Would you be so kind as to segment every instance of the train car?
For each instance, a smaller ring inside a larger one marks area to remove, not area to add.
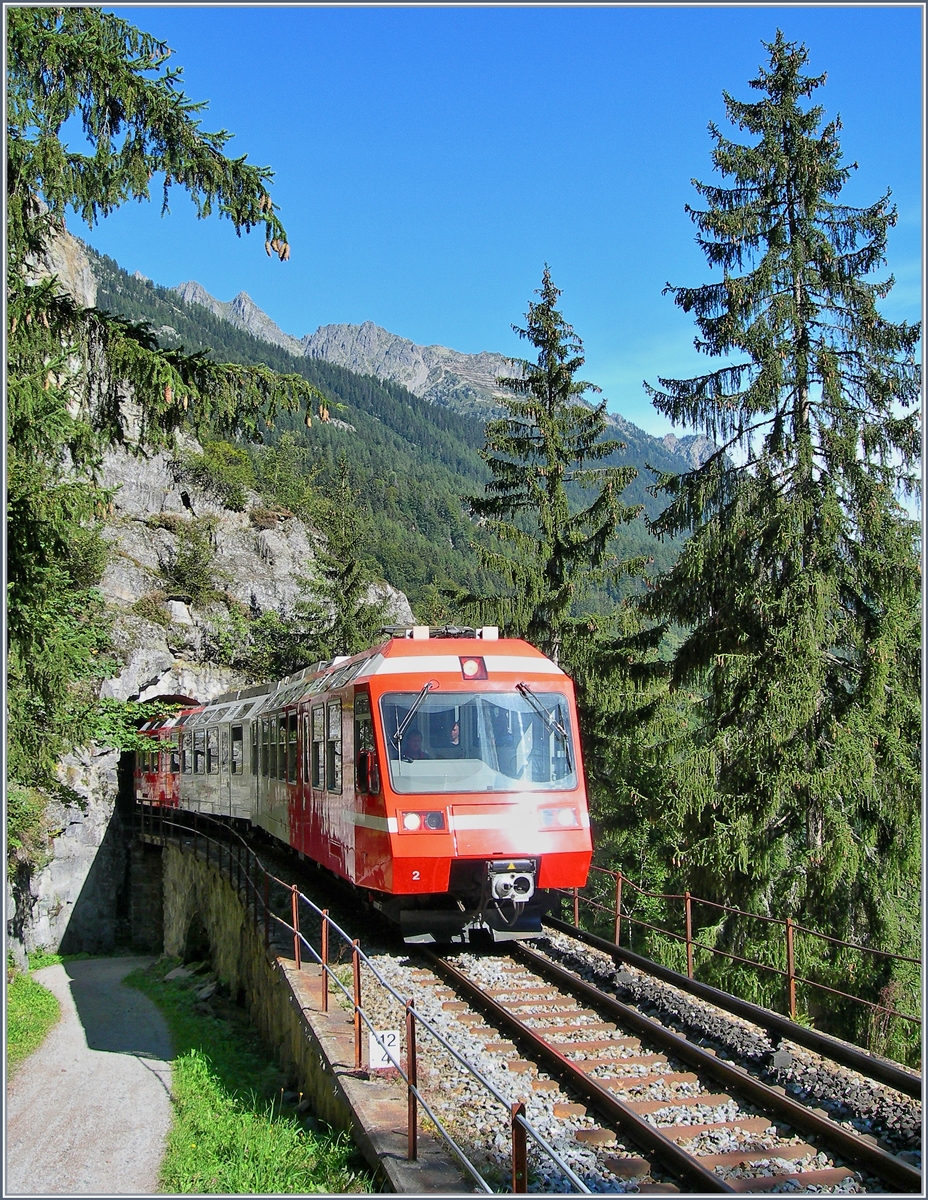
[[[247,820],[354,885],[399,928],[408,942],[465,941],[478,929],[499,940],[537,935],[552,890],[584,885],[593,852],[572,682],[558,666],[524,641],[499,638],[497,629],[437,631],[415,626],[362,653],[316,665],[276,683],[236,692],[144,728],[162,748],[157,760],[137,755],[136,794],[140,800]]]

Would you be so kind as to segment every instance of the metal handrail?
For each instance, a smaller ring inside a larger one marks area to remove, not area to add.
[[[378,983],[399,1003],[413,1013],[416,1023],[425,1027],[444,1049],[507,1110],[510,1104],[483,1073],[460,1054],[415,1006],[412,1000],[407,1002],[381,974],[360,947],[328,914],[301,892],[295,890],[295,895],[308,906],[323,923],[336,932],[366,966]],[[242,877],[255,898],[255,914],[259,901],[264,911],[266,924],[271,918],[293,935],[322,969],[328,979],[334,980],[359,1019],[364,1023],[382,1049],[386,1049],[368,1015],[297,925],[292,925],[272,910],[260,892],[257,879],[248,871],[247,860]],[[388,1055],[405,1084],[421,1104],[440,1135],[481,1190],[489,1194],[494,1192],[447,1130],[402,1066]],[[213,814],[193,812],[194,824],[164,818],[163,812],[159,814],[160,827],[168,826],[193,837],[195,855],[197,840],[201,840],[218,848],[217,863],[221,868],[221,851],[226,850],[231,872],[231,852],[227,840],[219,841],[197,827],[197,822],[203,818],[218,823]],[[575,1189],[585,1195],[591,1191],[523,1115],[512,1114],[512,1123],[525,1127],[539,1147],[565,1174]],[[265,881],[272,881],[288,891],[293,888],[266,868],[254,850],[240,834],[223,824],[224,834],[233,836],[260,870]]]
[[[921,1018],[901,1011],[889,1005],[871,1001],[799,975],[793,963],[793,934],[798,931],[848,949],[921,966],[921,960],[848,942],[794,923],[790,918],[782,919],[751,912],[695,896],[686,891],[683,895],[651,892],[631,882],[622,873],[606,868],[591,865],[590,871],[609,877],[616,882],[617,887],[613,910],[590,896],[580,895],[581,888],[553,890],[573,899],[575,924],[579,924],[579,899],[589,908],[613,916],[617,942],[620,922],[650,930],[676,941],[685,943],[687,952],[687,974],[693,978],[692,950],[697,949],[785,978],[788,982],[790,1015],[795,1020],[796,1012],[795,985],[799,983],[859,1004],[878,1013],[897,1017],[904,1021],[921,1026]],[[690,927],[692,904],[702,904],[738,916],[777,925],[785,929],[787,942],[787,969],[738,955],[702,942],[692,936]],[[630,887],[638,893],[655,899],[684,900],[686,907],[687,931],[684,935],[649,922],[620,909],[622,886]]]

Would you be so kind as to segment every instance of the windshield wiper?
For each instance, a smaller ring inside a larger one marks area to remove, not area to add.
[[[399,750],[406,730],[428,693],[432,690],[438,689],[439,685],[437,681],[430,680],[423,687],[415,699],[402,723],[398,721],[396,730],[392,738]]]
[[[568,732],[564,726],[544,705],[532,691],[526,683],[520,682],[515,685],[517,689],[543,719],[549,731],[557,733],[562,739],[564,744],[568,770],[573,770],[570,749],[570,738]]]

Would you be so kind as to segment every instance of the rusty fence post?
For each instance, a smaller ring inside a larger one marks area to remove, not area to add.
[[[685,929],[686,945],[687,975],[689,979],[693,979],[692,916],[691,895],[688,890],[684,893],[685,899]]]
[[[618,871],[616,876],[615,897],[615,912],[614,935],[614,942],[617,947],[620,943],[621,925],[622,876],[622,872]]]
[[[352,943],[352,956],[354,991],[354,1019],[355,1041],[355,1068],[360,1069],[362,1065],[361,1018],[360,1012],[361,1006],[361,984],[359,940],[355,939]]]
[[[414,1089],[418,1087],[417,1071],[415,1015],[412,999],[407,999],[405,1015],[406,1025],[408,1100],[407,1109],[407,1161],[417,1161],[417,1099]]]
[[[787,917],[786,922],[786,948],[789,1006],[789,1013],[792,1020],[796,1020],[796,987],[794,953],[793,926],[791,918]]]
[[[321,1005],[323,1014],[328,1012],[329,985],[328,978],[328,955],[329,933],[328,922],[329,910],[325,908],[322,912],[321,943],[320,954],[322,973],[321,982],[322,990]]]
[[[301,953],[299,923],[298,896],[298,886],[293,883],[291,891],[291,908],[292,924],[294,936],[294,957],[296,970],[301,970]]]
[[[525,1105],[522,1101],[511,1104],[512,1167],[512,1194],[524,1194],[527,1190],[527,1141],[525,1128],[517,1118],[525,1116]]]
[[[265,870],[264,877],[264,886],[263,890],[264,906],[265,947],[269,949],[270,943],[270,891],[269,876]]]
[[[573,887],[573,923],[575,927],[579,927],[579,887]]]

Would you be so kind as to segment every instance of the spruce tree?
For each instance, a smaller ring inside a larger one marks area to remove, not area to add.
[[[576,377],[584,361],[582,342],[557,308],[559,294],[546,263],[538,303],[530,302],[525,327],[513,326],[514,331],[538,350],[537,361],[511,360],[521,373],[497,379],[498,385],[513,394],[500,399],[508,415],[487,423],[483,456],[492,474],[484,496],[470,498],[471,510],[502,545],[497,551],[485,545],[478,547],[485,566],[499,574],[507,586],[506,594],[492,598],[460,597],[464,604],[496,619],[513,636],[523,636],[557,661],[581,617],[576,607],[592,581],[634,571],[642,565],[638,560],[618,563],[609,552],[609,543],[619,525],[635,518],[642,509],[622,504],[621,493],[637,472],[633,467],[589,467],[621,447],[619,441],[603,439],[606,426],[606,400],[591,407],[582,396],[601,389]]]
[[[918,534],[902,501],[915,493],[920,448],[918,326],[884,319],[878,308],[894,281],[872,275],[884,264],[887,234],[897,217],[888,192],[867,208],[852,208],[838,198],[854,167],[842,164],[838,119],[823,124],[823,107],[803,104],[826,80],[802,74],[809,52],[778,32],[752,86],[759,96],[748,103],[724,95],[728,118],[749,140],[736,143],[710,124],[714,166],[728,184],[693,182],[705,206],[689,210],[708,262],[722,278],[697,287],[666,286],[677,304],[697,320],[696,348],[717,361],[704,375],[645,386],[660,412],[715,439],[716,450],[700,467],[680,476],[660,476],[655,490],[670,501],[651,527],[658,535],[691,534],[675,567],[655,582],[641,604],[646,619],[675,623],[687,632],[672,661],[670,681],[682,733],[666,770],[663,799],[690,888],[718,899],[794,915],[835,934],[897,947],[915,945],[918,912],[920,759]]]
[[[347,460],[340,456],[334,483],[324,490],[316,505],[313,520],[322,537],[313,564],[313,578],[309,581],[313,596],[296,607],[318,641],[319,657],[353,654],[375,643],[386,618],[385,598],[369,597],[376,578],[369,556],[371,533],[369,518],[361,503],[361,495],[353,484]]]
[[[129,200],[148,200],[153,183],[160,180],[164,212],[174,186],[188,192],[201,218],[215,212],[231,221],[237,233],[263,227],[266,253],[289,258],[289,246],[269,190],[272,172],[223,153],[229,134],[202,132],[198,116],[204,105],[191,103],[179,88],[180,71],[166,69],[169,47],[114,16],[92,7],[14,7],[8,11],[7,142],[8,267],[7,272],[7,502],[10,773],[24,783],[50,783],[57,754],[93,733],[94,700],[105,638],[95,574],[77,551],[112,499],[97,481],[103,453],[118,445],[142,452],[171,445],[176,431],[258,439],[279,409],[307,408],[321,396],[302,376],[279,376],[265,367],[222,366],[203,355],[161,349],[149,329],[79,305],[39,270],[52,240],[62,232],[68,205],[90,224]],[[89,145],[86,151],[71,150],[61,138],[67,122],[78,118]]]

